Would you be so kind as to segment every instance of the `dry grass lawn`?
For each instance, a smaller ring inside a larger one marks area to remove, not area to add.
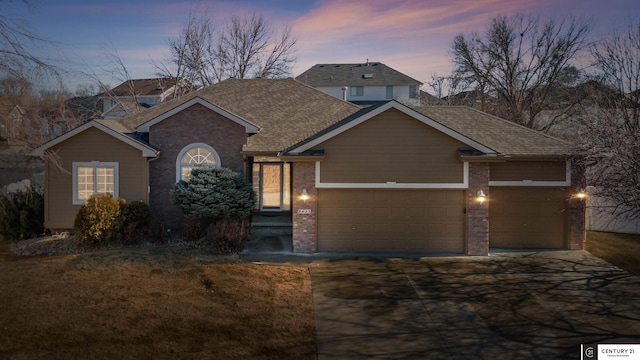
[[[46,257],[20,257],[10,253],[8,243],[0,240],[0,358],[5,359],[316,359],[315,336],[310,278],[307,267],[261,265],[236,262],[202,254],[194,250],[139,248],[98,251],[84,254]]]
[[[640,277],[640,235],[636,234],[625,234],[589,231],[587,234],[585,249],[592,254],[601,258],[617,266]]]

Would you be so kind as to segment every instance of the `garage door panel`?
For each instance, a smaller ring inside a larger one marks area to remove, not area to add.
[[[464,214],[463,209],[464,199],[463,192],[458,190],[387,190],[321,189],[318,194],[318,246],[320,251],[377,251],[452,252],[459,253],[464,251]]]
[[[493,187],[491,191],[490,214],[489,222],[490,226],[490,246],[500,248],[565,248],[566,229],[565,198],[565,191],[560,188],[518,187]]]

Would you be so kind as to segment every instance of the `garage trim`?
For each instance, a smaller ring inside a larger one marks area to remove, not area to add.
[[[469,179],[469,162],[463,162],[463,181],[460,183],[399,183],[395,182],[377,183],[322,183],[320,175],[321,168],[320,161],[316,161],[315,166],[315,187],[318,188],[353,189],[468,189]]]
[[[535,181],[531,180],[511,181],[489,181],[489,186],[512,186],[549,187],[554,187],[571,186],[571,161],[567,160],[565,165],[566,169],[564,181]]]

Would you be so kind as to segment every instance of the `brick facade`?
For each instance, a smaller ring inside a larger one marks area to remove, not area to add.
[[[292,179],[293,183],[292,190],[292,217],[293,227],[292,232],[293,248],[293,252],[300,253],[311,253],[317,251],[317,191],[315,187],[315,163],[311,162],[299,162],[292,164],[293,171]],[[308,194],[308,199],[305,201],[300,198],[304,188]],[[298,209],[304,212],[310,211],[310,213],[299,213]]]
[[[195,143],[204,143],[212,147],[220,157],[221,166],[228,168],[240,173],[244,173],[242,146],[246,143],[247,135],[244,127],[228,119],[201,105],[196,104],[152,126],[149,133],[149,143],[161,150],[160,157],[150,163],[150,188],[149,205],[154,216],[168,228],[178,228],[183,224],[184,220],[181,210],[171,202],[171,192],[176,182],[176,163],[178,155],[187,145]]]
[[[466,235],[467,241],[467,255],[478,255],[483,256],[488,255],[489,249],[489,208],[490,204],[489,187],[489,176],[490,172],[488,163],[469,163],[469,187],[466,192],[466,200],[467,223]],[[477,191],[483,190],[487,200],[483,203],[477,202]]]

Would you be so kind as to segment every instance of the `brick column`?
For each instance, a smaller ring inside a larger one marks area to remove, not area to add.
[[[569,212],[568,216],[569,226],[569,239],[568,248],[571,250],[582,250],[586,235],[585,228],[585,213],[586,199],[581,199],[574,197],[578,192],[585,189],[586,185],[584,175],[584,167],[577,165],[574,160],[571,167],[571,185],[568,196],[569,200]]]
[[[467,254],[472,255],[487,256],[489,251],[489,207],[491,201],[489,187],[489,163],[469,163],[469,164],[469,187],[466,193],[466,202],[467,224],[466,234],[467,242]],[[477,191],[483,190],[487,200],[482,204],[477,201]]]
[[[317,251],[317,235],[316,231],[317,213],[317,192],[315,186],[315,162],[294,162],[292,165],[292,178],[293,182],[292,191],[292,217],[293,227],[292,232],[293,248],[293,252],[298,253],[311,253]],[[308,194],[308,198],[305,202],[301,197],[304,188]]]

